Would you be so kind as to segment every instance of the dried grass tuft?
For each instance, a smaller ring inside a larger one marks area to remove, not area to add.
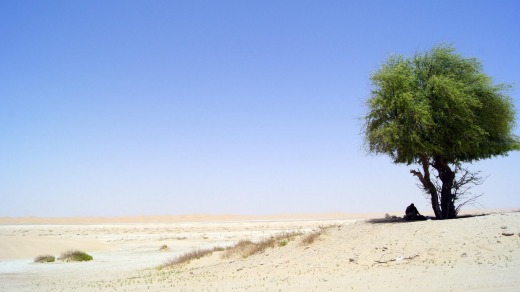
[[[167,245],[166,244],[162,245],[159,249],[159,251],[168,251],[169,249]]]
[[[313,232],[309,233],[303,237],[302,242],[303,245],[309,245],[313,243],[320,237],[323,232],[322,228],[318,230],[312,231]]]
[[[272,236],[263,240],[256,242],[249,240],[241,240],[233,246],[227,248],[217,247],[209,249],[199,249],[186,253],[163,264],[158,268],[166,268],[171,267],[185,263],[189,263],[190,261],[210,255],[214,252],[219,251],[224,251],[221,257],[227,259],[233,257],[239,257],[246,258],[255,254],[262,253],[268,248],[283,247],[287,245],[297,237],[303,235],[303,233],[299,231],[295,232],[284,232],[278,235]],[[319,230],[325,230],[323,228]],[[320,233],[324,231],[320,231]]]
[[[191,261],[195,259],[199,259],[205,256],[210,255],[214,252],[218,251],[222,251],[225,249],[221,247],[214,247],[210,249],[199,249],[188,252],[180,256],[170,260],[166,262],[158,268],[166,268],[185,263],[189,263]]]
[[[230,258],[237,255],[243,258],[246,258],[250,256],[255,254],[264,252],[267,248],[273,248],[277,245],[280,247],[287,246],[288,242],[294,240],[295,237],[301,235],[301,232],[293,232],[285,233],[285,232],[279,235],[273,236],[266,239],[262,240],[258,242],[253,242],[249,240],[243,240],[239,241],[236,245],[229,248],[226,251],[222,256],[224,258]]]
[[[302,245],[309,245],[313,243],[323,234],[328,230],[332,228],[336,228],[341,229],[341,226],[339,225],[331,225],[327,226],[320,226],[318,229],[311,232],[305,235],[302,240]]]

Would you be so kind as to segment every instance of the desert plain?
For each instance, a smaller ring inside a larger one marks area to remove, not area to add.
[[[286,291],[520,291],[520,212],[513,210],[501,211],[479,211],[459,219],[406,222],[393,218],[402,214],[354,214],[317,214],[274,216],[177,216],[110,218],[0,218],[0,291]],[[93,256],[94,260],[86,262],[68,262],[34,263],[34,257],[48,253],[59,258],[61,253],[71,249],[83,251]],[[261,242],[273,237],[277,238],[272,245],[263,250],[251,255],[229,249],[241,241]],[[216,247],[216,251],[198,259],[165,267],[163,265],[189,252]],[[311,234],[317,234],[311,243],[307,240]]]

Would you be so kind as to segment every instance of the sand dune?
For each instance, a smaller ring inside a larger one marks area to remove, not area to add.
[[[454,220],[401,223],[372,223],[366,220],[330,219],[242,221],[154,223],[140,223],[81,225],[0,225],[0,291],[94,290],[159,291],[241,290],[264,291],[343,291],[347,290],[366,291],[446,291],[485,290],[518,291],[520,287],[520,212],[508,212]],[[155,268],[169,259],[198,248],[234,245],[239,239],[261,240],[276,234],[298,231],[305,234],[321,226],[332,226],[312,244],[302,244],[302,235],[261,253],[246,257],[221,258],[222,252],[170,268],[159,270]],[[94,261],[82,263],[64,263],[36,264],[31,261],[36,252],[56,253],[63,248],[68,248],[69,243],[94,255]],[[163,243],[169,247],[169,251],[158,251]]]

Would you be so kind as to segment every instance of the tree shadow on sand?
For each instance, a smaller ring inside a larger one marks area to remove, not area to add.
[[[380,218],[368,219],[367,222],[373,224],[390,224],[405,223],[409,223],[424,222],[424,220],[406,220],[401,217],[395,216],[388,216],[384,218]],[[467,214],[458,216],[452,219],[443,219],[446,220],[453,220],[470,218],[490,215],[491,214],[487,214],[481,213],[483,214]],[[434,217],[426,216],[427,220],[425,221],[432,220],[437,221],[439,220]]]

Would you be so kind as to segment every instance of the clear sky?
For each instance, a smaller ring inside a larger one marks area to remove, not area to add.
[[[370,92],[369,76],[393,53],[411,55],[440,43],[452,43],[463,56],[480,58],[486,71],[497,83],[506,82],[516,85],[510,93],[516,108],[520,110],[520,1],[208,1],[13,1],[0,1],[0,216],[120,216],[206,213],[265,214],[278,213],[400,211],[413,201],[423,213],[431,210],[409,171],[413,166],[394,165],[388,157],[367,155],[364,150],[360,118],[367,112],[364,103]],[[476,192],[486,194],[478,201],[486,208],[520,208],[520,152],[470,165],[490,178]]]

